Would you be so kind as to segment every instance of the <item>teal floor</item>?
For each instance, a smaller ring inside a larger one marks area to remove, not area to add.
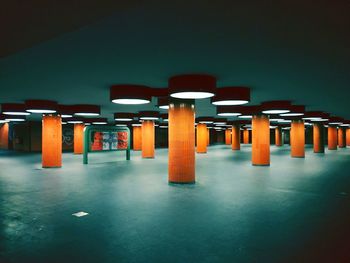
[[[210,146],[208,154],[196,155],[196,185],[169,185],[167,181],[167,149],[157,149],[155,159],[141,159],[141,152],[132,152],[131,161],[125,161],[123,153],[118,152],[91,155],[89,165],[82,165],[82,157],[68,153],[63,154],[63,167],[59,169],[41,169],[41,155],[0,152],[0,262],[143,262],[346,262],[350,262],[350,149],[341,149],[323,154],[314,154],[311,148],[307,147],[305,159],[289,157],[289,147],[271,147],[271,167],[257,167],[250,165],[251,149],[249,145],[243,145],[241,151],[233,152],[228,145]],[[81,210],[90,214],[79,218],[71,215]]]

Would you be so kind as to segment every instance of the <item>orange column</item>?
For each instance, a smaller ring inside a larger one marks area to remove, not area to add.
[[[283,145],[282,136],[282,131],[281,127],[276,127],[275,130],[275,145],[277,146],[281,146]]]
[[[305,130],[304,121],[302,120],[293,120],[291,124],[291,130],[290,134],[291,144],[291,157],[300,158],[304,158],[305,156]]]
[[[84,149],[84,131],[85,125],[82,123],[76,123],[78,124],[74,124],[74,154],[82,154]]]
[[[270,165],[270,129],[269,120],[268,116],[264,115],[254,115],[252,119],[252,165],[266,166]]]
[[[249,144],[249,130],[248,129],[244,129],[243,132],[243,143],[245,144]]]
[[[169,120],[168,132],[169,134],[169,151],[168,174],[168,181],[171,183],[195,183],[195,124],[194,126],[195,119],[194,100],[177,100],[173,99],[170,103],[168,112]]]
[[[328,129],[328,150],[337,150],[337,128],[333,126],[329,126]]]
[[[4,123],[1,127],[0,125],[0,149],[8,149],[9,147],[8,143],[9,141],[9,135],[8,137],[9,129],[9,125],[8,123]]]
[[[207,128],[207,146],[211,145],[210,144],[210,129]]]
[[[47,168],[62,167],[62,132],[61,117],[52,115],[44,115],[42,118],[42,168]]]
[[[225,143],[226,145],[230,145],[232,140],[231,135],[231,130],[227,129],[225,131]]]
[[[198,123],[196,130],[197,130],[197,148],[196,146],[197,153],[206,153],[207,151],[207,128],[206,124],[202,123]]]
[[[232,150],[240,150],[240,125],[238,124],[234,124],[232,127]]]
[[[321,123],[314,123],[313,126],[313,145],[314,153],[324,153],[325,149],[324,140],[324,125]]]
[[[141,126],[133,126],[133,150],[136,151],[141,151],[142,149],[142,130]]]
[[[338,147],[341,148],[345,148],[346,146],[346,138],[345,129],[341,127],[339,127],[338,130]]]
[[[145,158],[154,158],[155,156],[155,129],[154,122],[149,120],[146,120],[142,122],[142,157]]]
[[[346,145],[349,146],[350,146],[350,128],[347,128],[346,131]]]

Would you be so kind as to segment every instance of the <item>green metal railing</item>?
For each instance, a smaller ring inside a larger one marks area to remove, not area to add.
[[[130,129],[127,127],[104,126],[86,126],[84,130],[84,145],[83,160],[83,164],[88,164],[88,154],[91,153],[98,153],[112,151],[126,151],[126,160],[130,160]],[[125,149],[115,149],[95,150],[97,151],[91,150],[92,140],[92,134],[93,132],[110,133],[127,132],[127,148]]]

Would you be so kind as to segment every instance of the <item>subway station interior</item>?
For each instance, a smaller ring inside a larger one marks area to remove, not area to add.
[[[350,262],[350,115],[349,108],[350,86],[350,6],[348,1],[213,1],[145,1],[73,0],[68,2],[35,0],[31,1],[9,1],[2,8],[0,54],[0,262],[142,262],[192,262]]]

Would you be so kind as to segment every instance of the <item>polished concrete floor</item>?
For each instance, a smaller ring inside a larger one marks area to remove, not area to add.
[[[41,154],[25,154],[0,152],[0,262],[179,262],[350,262],[350,149],[341,149],[323,154],[314,154],[311,148],[307,148],[306,159],[290,159],[288,145],[280,148],[271,146],[271,167],[255,167],[250,164],[251,149],[249,145],[243,146],[241,151],[233,152],[229,146],[217,145],[209,148],[208,154],[196,155],[196,185],[168,185],[167,180],[167,149],[156,150],[156,159],[142,159],[140,152],[133,152],[131,161],[125,161],[123,153],[92,154],[89,165],[82,165],[82,157],[67,153],[63,155],[63,169],[41,169]],[[90,214],[79,218],[71,215],[81,210]]]

